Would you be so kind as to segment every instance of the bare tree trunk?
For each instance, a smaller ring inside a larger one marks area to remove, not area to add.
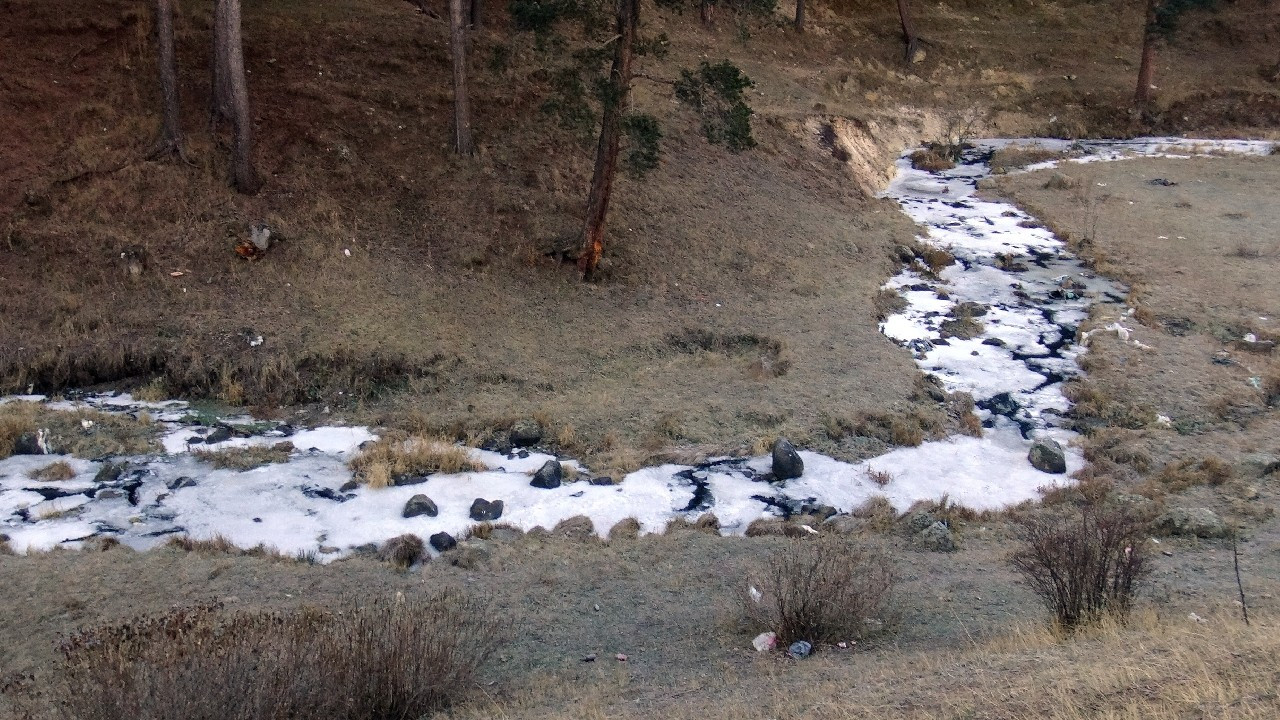
[[[702,24],[709,27],[714,24],[714,5],[713,0],[701,0],[700,5],[700,16]]]
[[[794,24],[795,32],[804,32],[805,26],[805,0],[796,0],[796,10]]]
[[[225,63],[221,70],[229,91],[230,111],[233,134],[232,165],[231,180],[234,187],[244,194],[254,194],[260,189],[262,182],[252,162],[252,125],[244,64],[241,25],[240,0],[217,0],[218,5],[222,5],[221,24],[215,26],[215,56],[220,56]]]
[[[467,20],[464,10],[463,0],[449,0],[450,14],[452,73],[454,96],[454,149],[457,154],[466,156],[474,154],[474,147],[471,130],[471,120],[467,81],[466,49],[467,41]]]
[[[162,104],[162,125],[159,138],[147,156],[153,158],[169,155],[184,157],[183,140],[180,116],[179,92],[177,82],[177,67],[175,50],[173,0],[155,0],[154,7],[157,54]]]
[[[608,211],[620,147],[622,121],[628,104],[632,75],[633,48],[638,22],[639,0],[617,0],[615,52],[610,72],[610,87],[604,103],[604,110],[584,229],[584,241],[578,264],[584,280],[591,280],[602,256]]]
[[[1134,98],[1135,106],[1140,110],[1145,110],[1150,103],[1152,86],[1154,79],[1156,43],[1158,39],[1158,34],[1156,26],[1157,11],[1160,0],[1147,0],[1147,6],[1143,34],[1143,43],[1137,85]]]
[[[213,15],[213,30],[215,37],[211,69],[211,88],[209,112],[209,126],[211,131],[216,131],[220,122],[231,120],[232,91],[226,71],[227,59],[225,55],[226,46],[222,43],[217,42],[217,37],[226,21],[227,0],[215,0]]]
[[[470,0],[470,24],[473,29],[480,29],[482,22],[483,0]]]
[[[897,3],[905,48],[905,57],[908,62],[913,62],[919,47],[919,39],[915,31],[911,16],[908,0],[897,0]]]

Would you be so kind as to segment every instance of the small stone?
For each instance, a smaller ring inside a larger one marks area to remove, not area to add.
[[[359,483],[355,479],[351,479],[339,487],[339,491],[344,493],[354,491],[359,487]]]
[[[582,662],[594,662],[597,658],[597,653],[590,653],[582,658]]]
[[[337,546],[324,545],[320,545],[317,551],[321,554],[335,554],[341,551]]]
[[[615,484],[614,478],[607,476],[599,476],[597,477],[593,477],[588,480],[589,484],[595,486],[610,486]]]
[[[489,501],[482,498],[476,498],[470,508],[469,513],[469,517],[476,522],[491,522],[500,518],[503,511],[504,505],[502,500]]]
[[[99,469],[94,478],[94,482],[101,484],[116,482],[127,468],[129,463],[106,463]]]
[[[615,657],[619,662],[625,662],[629,659],[627,655],[622,653],[618,653]]]
[[[429,543],[433,549],[442,553],[457,547],[457,541],[453,536],[446,532],[439,532],[430,536]]]
[[[540,424],[535,421],[529,420],[522,420],[514,425],[511,429],[509,436],[510,444],[515,447],[528,447],[534,445],[542,440],[543,434],[543,430]]]
[[[1039,438],[1033,444],[1028,455],[1029,461],[1033,467],[1043,472],[1053,474],[1065,474],[1067,470],[1065,454],[1061,445],[1056,441],[1049,438]]]
[[[552,489],[560,487],[562,480],[563,473],[561,464],[556,460],[552,459],[547,461],[534,475],[530,483],[532,487],[543,489]]]
[[[121,490],[113,488],[107,488],[98,491],[93,497],[98,500],[116,499],[124,497],[124,492]]]
[[[431,517],[436,517],[438,514],[438,507],[426,494],[415,494],[406,504],[402,512],[402,517],[409,518],[425,515]]]
[[[785,438],[778,438],[775,442],[772,449],[772,468],[775,479],[780,480],[786,480],[800,477],[804,471],[804,464],[793,445]]]
[[[405,486],[410,486],[425,483],[430,477],[425,474],[413,474],[409,475],[401,475],[393,478],[392,483],[396,487]]]

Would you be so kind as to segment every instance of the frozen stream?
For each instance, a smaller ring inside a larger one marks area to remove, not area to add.
[[[636,517],[645,531],[660,531],[671,518],[714,512],[726,533],[742,533],[753,519],[828,506],[845,513],[880,494],[901,511],[917,500],[948,497],[974,509],[997,508],[1038,497],[1040,489],[1069,480],[1034,469],[1026,457],[1034,439],[1047,435],[1065,446],[1068,474],[1084,464],[1061,417],[1069,405],[1060,390],[1063,379],[1078,373],[1077,328],[1095,302],[1123,302],[1123,289],[1086,271],[1053,235],[1010,204],[980,200],[973,194],[992,150],[1012,141],[983,141],[953,170],[937,173],[913,170],[904,158],[886,194],[927,230],[920,242],[949,250],[958,261],[934,278],[908,269],[888,282],[908,300],[907,308],[883,322],[883,333],[910,349],[922,369],[940,379],[945,390],[972,393],[985,427],[982,438],[960,436],[900,449],[855,465],[803,451],[804,475],[784,482],[771,482],[769,457],[728,459],[696,466],[661,465],[632,473],[615,486],[580,481],[549,490],[530,487],[530,475],[552,456],[528,451],[525,457],[473,450],[490,471],[432,476],[422,484],[376,489],[343,487],[352,479],[346,461],[375,434],[368,428],[262,426],[242,417],[221,421],[242,431],[221,439],[181,402],[142,403],[126,395],[95,395],[54,402],[39,396],[11,397],[0,402],[42,402],[61,409],[85,406],[116,413],[147,413],[164,427],[163,454],[91,460],[55,455],[16,455],[0,461],[0,529],[16,551],[72,545],[108,534],[137,549],[149,548],[178,533],[205,539],[219,533],[243,548],[263,543],[286,553],[318,552],[321,559],[337,558],[357,547],[409,531],[424,537],[443,531],[458,535],[475,522],[467,516],[474,498],[504,501],[502,521],[527,529],[586,514],[602,535],[623,518]],[[1068,163],[1113,160],[1136,154],[1178,156],[1209,151],[1268,154],[1272,143],[1155,139],[1125,142],[1035,141],[1036,145],[1075,153]],[[286,438],[296,447],[288,462],[245,471],[217,470],[190,451],[279,442]],[[57,460],[66,460],[77,474],[70,480],[42,483],[29,474]],[[417,493],[429,495],[439,508],[437,516],[401,517],[406,502]],[[981,333],[966,340],[951,335],[944,323],[966,313],[981,324]],[[888,473],[892,480],[881,487],[870,472]],[[100,472],[111,463],[127,463],[120,473]],[[1132,338],[1119,324],[1110,330]]]

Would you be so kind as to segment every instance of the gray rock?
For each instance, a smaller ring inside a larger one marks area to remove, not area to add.
[[[1065,474],[1067,469],[1064,450],[1058,442],[1049,438],[1040,438],[1035,441],[1028,455],[1028,459],[1032,466],[1043,472],[1053,474]]]
[[[198,484],[194,478],[186,476],[182,476],[166,482],[166,487],[171,491],[184,488],[194,487]]]
[[[504,505],[502,500],[489,501],[482,498],[476,498],[470,508],[469,513],[469,517],[476,522],[489,522],[494,521],[500,518],[504,509]]]
[[[910,247],[903,245],[897,245],[894,249],[895,256],[902,264],[910,264],[916,257],[915,252]]]
[[[471,540],[460,544],[450,553],[449,562],[455,566],[467,570],[474,570],[486,563],[491,558],[491,553],[484,541],[476,540]]]
[[[108,462],[99,469],[94,478],[95,483],[103,484],[116,482],[128,467],[128,463],[114,463]]]
[[[808,657],[812,652],[812,644],[806,641],[800,640],[791,644],[788,649],[787,654],[794,659],[803,659]]]
[[[1259,478],[1280,470],[1280,456],[1269,453],[1251,453],[1242,456],[1235,466],[1235,474],[1242,478]]]
[[[425,483],[430,477],[425,474],[413,474],[411,475],[401,475],[393,478],[392,483],[395,486],[410,486]]]
[[[339,491],[344,493],[354,491],[359,487],[359,483],[354,479],[349,480],[339,487]]]
[[[917,535],[932,526],[939,523],[938,519],[930,512],[921,510],[917,510],[908,514],[904,519],[908,533],[912,535]]]
[[[205,444],[215,444],[229,440],[232,436],[232,432],[230,428],[221,425],[214,428],[204,439]]]
[[[1203,538],[1222,538],[1230,536],[1231,530],[1217,514],[1208,508],[1172,508],[1155,520],[1155,530],[1161,534],[1170,535],[1193,536]]]
[[[438,552],[445,552],[454,549],[458,544],[455,538],[447,532],[439,532],[430,536],[429,541],[430,546]]]
[[[509,435],[510,444],[515,447],[526,447],[531,446],[541,441],[543,437],[543,430],[538,422],[530,420],[523,420],[515,424],[512,428]]]
[[[775,442],[772,449],[772,468],[775,479],[780,480],[786,480],[800,477],[804,471],[804,464],[793,445],[785,438],[779,438]]]
[[[589,484],[595,486],[610,486],[615,484],[614,478],[607,476],[596,476],[589,479]]]
[[[860,518],[856,518],[850,515],[838,515],[830,518],[821,525],[824,531],[847,535],[860,533],[867,527],[867,520]]]
[[[124,493],[122,490],[114,488],[105,488],[95,493],[93,497],[97,500],[116,499],[124,497]]]
[[[402,513],[402,517],[409,518],[425,515],[431,517],[436,517],[438,514],[438,507],[426,494],[415,494],[406,504]]]
[[[22,433],[14,442],[12,454],[17,455],[37,455],[48,454],[48,446],[46,437],[43,431]]]
[[[955,550],[956,546],[952,532],[944,523],[938,521],[926,528],[915,536],[914,542],[917,547],[925,550],[937,552],[951,552]]]
[[[548,461],[534,474],[530,483],[532,487],[543,489],[552,489],[560,487],[562,480],[562,469],[561,465],[558,461],[553,459]]]
[[[525,534],[520,529],[507,526],[495,526],[490,529],[488,539],[494,543],[512,542],[520,539]]]

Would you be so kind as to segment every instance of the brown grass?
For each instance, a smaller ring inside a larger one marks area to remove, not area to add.
[[[989,165],[993,173],[1000,174],[1041,162],[1060,159],[1064,157],[1064,153],[1047,149],[1015,144],[997,149],[992,155]]]
[[[488,470],[487,466],[471,458],[469,449],[455,444],[450,439],[415,434],[409,435],[399,432],[388,432],[381,438],[359,452],[349,463],[357,481],[377,489],[394,484],[397,478],[430,473],[447,473],[474,472]]]
[[[948,249],[931,246],[926,246],[920,251],[919,256],[931,272],[936,275],[946,268],[957,263],[954,256]]]
[[[1171,493],[1177,493],[1190,488],[1207,485],[1212,486],[1220,486],[1232,479],[1233,471],[1231,465],[1217,457],[1211,456],[1202,458],[1189,458],[1165,464],[1152,479],[1157,487]]]
[[[210,538],[198,539],[185,535],[175,535],[166,542],[164,546],[184,552],[208,555],[226,555],[236,557],[247,557],[264,558],[274,561],[314,564],[315,558],[311,553],[300,553],[296,555],[288,555],[271,546],[260,544],[247,548],[238,547],[228,538],[220,534],[216,534]]]
[[[887,471],[875,470],[869,470],[868,475],[872,482],[881,487],[885,487],[894,480],[893,475]]]
[[[907,306],[907,302],[897,290],[886,288],[880,288],[871,300],[877,320],[882,321],[891,315],[901,311]]]
[[[215,450],[196,449],[191,454],[197,458],[210,463],[217,469],[231,469],[239,471],[245,471],[271,464],[287,462],[295,449],[291,442],[285,441],[268,446],[258,445],[243,447],[234,447]]]
[[[160,451],[156,437],[160,429],[148,417],[140,416],[136,419],[123,415],[105,413],[94,410],[53,410],[40,403],[22,402],[0,403],[0,460],[10,456],[19,437],[43,429],[48,430],[48,440],[51,451],[90,459],[110,455],[134,455]]]
[[[58,461],[34,470],[28,474],[32,479],[47,482],[65,481],[74,478],[76,473],[69,463],[62,461]]]
[[[881,495],[876,495],[871,497],[860,506],[849,513],[854,517],[867,520],[869,529],[875,532],[886,533],[892,530],[898,518],[898,514],[888,499]]]
[[[426,545],[419,536],[412,534],[402,534],[386,541],[379,549],[379,558],[399,569],[407,569],[426,556]]]
[[[956,166],[956,162],[931,148],[914,151],[908,158],[915,169],[931,172],[936,172],[950,169]]]

